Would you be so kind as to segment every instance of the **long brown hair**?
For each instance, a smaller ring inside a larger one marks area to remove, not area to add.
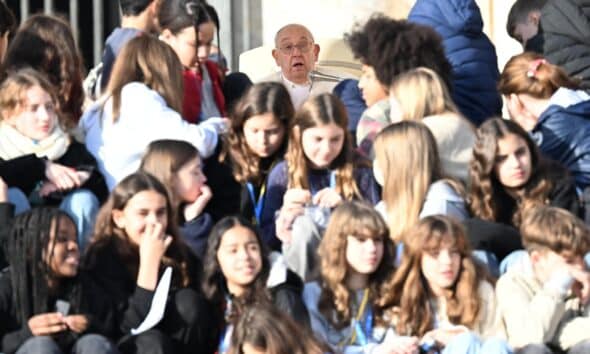
[[[321,284],[322,290],[319,302],[319,309],[326,319],[336,328],[343,328],[349,324],[353,315],[351,311],[352,299],[351,290],[347,288],[345,283],[348,273],[349,266],[346,258],[347,238],[350,234],[360,238],[370,238],[383,241],[383,255],[377,270],[369,276],[369,282],[368,286],[371,297],[370,303],[377,323],[382,325],[388,322],[383,318],[384,311],[388,308],[391,291],[391,282],[394,270],[395,246],[389,236],[387,226],[377,211],[371,206],[363,202],[355,201],[346,201],[336,208],[332,214],[328,225],[319,247],[319,253],[321,268]]]
[[[115,122],[119,117],[121,105],[121,93],[124,86],[132,82],[138,82],[143,83],[163,97],[169,107],[178,112],[182,112],[183,87],[182,66],[176,54],[171,47],[151,35],[143,34],[132,39],[125,45],[116,59],[107,89],[107,95],[112,97],[112,118]]]
[[[286,159],[288,168],[288,188],[296,188],[309,189],[308,174],[308,160],[304,153],[302,145],[302,135],[306,129],[333,123],[343,129],[344,135],[344,140],[340,154],[331,162],[330,169],[336,170],[336,191],[345,199],[362,198],[354,178],[355,158],[352,146],[352,139],[347,129],[348,123],[348,117],[344,105],[336,96],[327,93],[315,96],[306,101],[296,115],[291,127]]]
[[[528,181],[517,190],[521,200],[517,211],[513,217],[512,222],[515,226],[519,226],[522,210],[533,205],[548,204],[548,197],[554,185],[552,176],[548,171],[549,161],[542,160],[537,147],[526,131],[515,122],[498,118],[486,120],[476,131],[476,140],[470,165],[469,172],[470,181],[468,195],[468,204],[472,215],[488,221],[498,221],[501,207],[507,207],[500,204],[507,196],[507,192],[496,176],[494,170],[498,148],[498,141],[510,134],[514,134],[525,141],[531,156],[531,175]]]
[[[231,160],[234,178],[241,183],[251,181],[257,184],[261,183],[260,158],[250,150],[245,140],[243,131],[246,121],[253,116],[270,113],[282,124],[285,131],[282,145],[274,155],[278,159],[285,154],[288,138],[287,130],[291,125],[295,112],[287,90],[282,84],[274,82],[263,82],[251,86],[238,102],[231,114],[231,127],[224,146],[225,150],[223,155],[228,155]]]
[[[401,237],[405,231],[414,225],[418,220],[430,185],[436,181],[444,178],[441,165],[436,142],[429,128],[420,122],[412,121],[403,121],[388,126],[377,135],[374,144],[376,162],[383,176],[383,182],[382,199],[385,204],[390,235],[396,242],[402,241]],[[458,189],[458,184],[451,184]]]
[[[139,170],[150,174],[157,178],[167,189],[174,209],[177,210],[182,201],[175,191],[173,179],[181,168],[190,161],[199,157],[198,150],[190,143],[183,141],[163,139],[151,142],[148,147],[141,161]]]
[[[472,259],[470,245],[462,225],[457,221],[449,217],[440,215],[435,215],[424,218],[406,233],[404,247],[404,251],[401,263],[395,275],[391,292],[395,306],[392,315],[396,323],[397,331],[400,335],[422,336],[434,327],[435,314],[430,302],[434,295],[431,293],[428,283],[421,270],[422,257],[425,252],[433,252],[439,249],[443,243],[451,243],[460,252],[461,260],[459,274],[452,288],[447,290],[445,294],[447,315],[451,323],[464,325],[469,328],[473,328],[477,323],[483,304],[478,291],[479,283],[484,277],[485,273]]]
[[[530,52],[526,52],[521,54],[514,56],[507,62],[502,73],[498,84],[498,88],[501,94],[505,95],[514,94],[527,94],[539,99],[548,99],[561,87],[576,89],[580,89],[580,81],[571,77],[561,68],[546,61],[541,54]]]
[[[123,210],[129,200],[142,191],[153,191],[165,197],[166,201],[167,225],[166,234],[172,236],[172,242],[167,249],[162,260],[161,267],[170,266],[174,269],[173,276],[173,281],[176,286],[188,287],[199,280],[194,278],[196,270],[191,268],[192,265],[188,259],[190,250],[181,239],[176,222],[175,214],[169,199],[166,188],[154,177],[144,172],[137,172],[123,179],[113,190],[98,214],[95,226],[93,240],[88,249],[114,244],[117,252],[125,264],[129,273],[135,280],[139,267],[139,246],[133,243],[123,229],[119,228],[113,220],[113,210]]]
[[[232,333],[231,342],[231,346],[228,352],[230,354],[243,354],[243,345],[248,344],[267,353],[278,354],[319,354],[328,352],[326,348],[315,340],[314,336],[308,333],[295,322],[295,321],[273,306],[264,306],[258,304],[248,308],[237,323]]]

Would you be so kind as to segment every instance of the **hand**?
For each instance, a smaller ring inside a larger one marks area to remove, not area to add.
[[[89,323],[87,316],[83,315],[71,315],[65,317],[65,322],[68,328],[72,331],[76,333],[80,333],[85,332],[88,327]]]
[[[145,229],[140,242],[139,248],[140,258],[140,262],[147,262],[159,264],[172,240],[171,236],[165,234],[163,226],[161,223],[150,223],[145,226]]]
[[[324,188],[316,193],[313,197],[312,203],[318,205],[322,207],[333,208],[342,202],[342,198],[334,189],[330,188]]]
[[[81,184],[80,178],[76,170],[50,161],[46,162],[45,174],[48,180],[56,185],[59,189],[63,191],[75,188],[80,186]]]
[[[168,247],[172,241],[172,236],[164,234],[163,224],[158,223],[146,225],[139,245],[140,261],[139,269],[137,279],[137,285],[143,288],[151,291],[155,290],[157,284],[160,265],[162,259]]]
[[[0,202],[8,202],[8,187],[4,180],[0,177]]]
[[[64,316],[60,313],[57,312],[53,313],[46,313],[38,315],[31,317],[28,321],[28,326],[34,336],[45,336],[64,331],[67,329],[67,325],[64,319]]]
[[[282,210],[295,210],[302,209],[305,205],[310,203],[312,199],[311,193],[307,190],[298,188],[292,188],[287,190],[283,198]]]
[[[80,182],[80,186],[87,182],[89,178],[90,178],[92,173],[90,171],[78,170],[76,172],[78,176]]]
[[[572,290],[575,295],[579,298],[582,305],[587,305],[590,299],[590,272],[576,267],[571,266],[570,273],[575,280],[572,286]]]
[[[188,204],[184,207],[184,217],[187,222],[194,219],[202,213],[207,203],[209,202],[213,195],[211,190],[209,186],[203,185],[200,189],[200,193],[196,200],[192,203]]]
[[[434,339],[439,346],[444,348],[450,341],[453,338],[457,335],[464,333],[469,331],[465,326],[453,326],[448,328],[439,328],[428,332],[423,336],[423,340],[430,338]]]
[[[509,96],[505,96],[510,117],[514,121],[527,131],[532,131],[534,128],[538,120],[538,117],[534,116],[525,106],[517,94],[510,94]]]
[[[419,341],[417,337],[400,336],[396,336],[389,340],[384,342],[388,347],[390,351],[389,352],[393,354],[419,354]]]
[[[44,181],[39,191],[39,195],[42,197],[46,197],[52,193],[53,193],[60,190],[59,189],[53,182],[48,181]]]

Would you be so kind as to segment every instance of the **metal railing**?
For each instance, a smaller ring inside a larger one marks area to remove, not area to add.
[[[94,65],[98,64],[101,60],[104,42],[104,25],[103,0],[91,0],[93,19],[92,27],[93,55],[93,59]],[[69,11],[68,15],[75,39],[78,43],[79,23],[79,6],[91,5],[89,0],[69,0]],[[30,0],[20,0],[20,7],[21,19],[24,20],[30,16]],[[54,4],[54,0],[43,0],[43,11],[47,14],[53,14],[55,9]]]

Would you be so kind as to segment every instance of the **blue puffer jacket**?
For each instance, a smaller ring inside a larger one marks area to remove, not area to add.
[[[553,95],[550,101],[550,105],[541,115],[531,134],[541,151],[543,155],[561,163],[571,174],[575,179],[577,189],[582,190],[590,184],[590,96],[581,91],[575,91],[561,88]]]
[[[410,21],[432,27],[442,37],[446,55],[453,68],[453,98],[459,109],[469,120],[478,125],[486,119],[501,114],[502,102],[496,87],[499,77],[495,48],[483,31],[483,22],[479,8],[474,0],[417,0],[409,15]]]

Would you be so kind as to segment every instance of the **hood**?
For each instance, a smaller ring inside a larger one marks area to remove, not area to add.
[[[579,103],[590,100],[590,95],[586,91],[582,90],[574,90],[566,88],[559,88],[552,96],[549,101],[549,106],[556,105],[565,108],[576,105]]]
[[[449,30],[456,32],[463,32],[477,34],[481,33],[483,26],[483,22],[479,8],[474,0],[447,0],[443,1],[437,0],[418,0],[410,12],[408,19],[413,22],[431,26],[436,28],[441,26]]]

